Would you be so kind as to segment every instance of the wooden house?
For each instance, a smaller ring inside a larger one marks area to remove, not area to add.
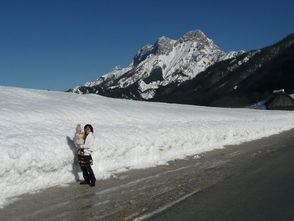
[[[273,94],[265,103],[266,109],[271,110],[294,110],[294,99],[288,94],[283,91],[285,90],[281,90],[274,93]]]

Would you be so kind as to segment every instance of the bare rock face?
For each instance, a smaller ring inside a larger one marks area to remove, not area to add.
[[[173,49],[174,43],[175,41],[167,37],[160,37],[155,44],[154,47],[155,54],[159,55],[163,54],[168,55]]]
[[[187,33],[177,41],[180,43],[189,41],[193,41],[198,42],[204,44],[209,44],[211,42],[201,30],[193,30],[195,31],[191,31]]]
[[[152,45],[147,45],[142,48],[143,49],[138,50],[138,51],[133,60],[134,66],[136,66],[140,64],[140,62],[144,61],[149,55],[154,53],[154,46]]]

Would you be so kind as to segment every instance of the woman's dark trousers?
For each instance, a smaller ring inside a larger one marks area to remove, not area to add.
[[[92,157],[90,156],[86,156],[82,154],[80,154],[79,157],[79,162],[83,175],[85,182],[91,186],[95,186],[95,183],[96,179],[93,171],[91,167],[92,161]]]

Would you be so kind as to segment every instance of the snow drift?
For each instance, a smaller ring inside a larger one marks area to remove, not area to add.
[[[80,175],[74,158],[75,154],[75,148],[72,141],[76,124],[78,123],[85,124],[89,123],[93,125],[96,140],[95,151],[93,155],[94,163],[93,168],[97,179],[104,179],[117,172],[131,169],[155,166],[177,158],[181,158],[217,148],[221,148],[228,144],[236,144],[274,134],[294,127],[294,112],[270,111],[243,109],[229,109],[158,103],[152,103],[108,98],[96,95],[80,95],[71,93],[47,91],[6,87],[0,87],[0,203],[2,207],[13,198],[21,194],[30,192],[56,185],[64,184],[75,181]]]

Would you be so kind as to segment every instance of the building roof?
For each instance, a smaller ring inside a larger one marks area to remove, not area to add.
[[[266,105],[267,109],[273,109],[274,106],[274,109],[286,109],[291,108],[289,109],[294,109],[294,98],[285,92],[283,91],[279,91],[275,93],[266,100],[264,104]],[[279,98],[280,99],[285,97],[287,102],[278,102]]]

